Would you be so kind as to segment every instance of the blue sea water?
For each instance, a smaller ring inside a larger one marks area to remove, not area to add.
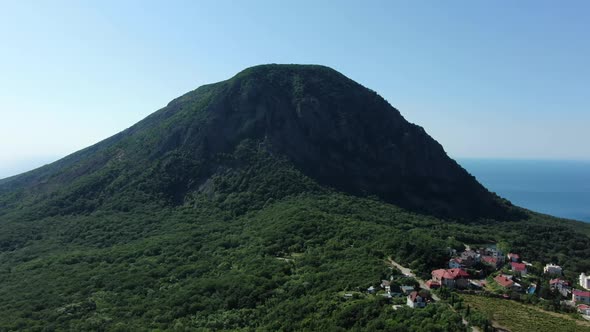
[[[560,217],[590,222],[590,161],[521,160],[473,159],[457,159],[459,163],[481,183],[490,190],[509,200],[514,204],[535,211]]]

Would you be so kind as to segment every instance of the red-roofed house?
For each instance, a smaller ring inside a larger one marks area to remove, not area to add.
[[[494,280],[496,283],[504,288],[509,289],[513,287],[514,285],[514,281],[510,279],[509,280],[506,276],[500,275],[499,275],[495,277]]]
[[[525,264],[521,263],[511,262],[511,267],[512,271],[518,273],[523,276],[527,274],[527,269]]]
[[[491,266],[495,268],[496,269],[498,268],[498,264],[499,262],[498,258],[491,256],[482,256],[481,261],[482,259],[482,262]]]
[[[590,304],[590,291],[585,291],[574,289],[572,292],[572,302],[577,303],[581,303]]]
[[[411,307],[412,308],[422,308],[426,306],[426,298],[420,295],[418,291],[412,291],[407,297],[407,305]]]
[[[468,279],[469,275],[467,272],[462,269],[457,268],[453,269],[440,269],[432,271],[432,281],[439,282],[441,286],[452,288],[467,288],[469,283]]]
[[[509,253],[507,256],[509,261],[514,262],[519,262],[520,260],[520,256],[517,254],[513,253]]]

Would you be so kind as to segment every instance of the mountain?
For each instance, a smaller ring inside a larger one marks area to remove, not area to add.
[[[446,154],[441,146],[420,127],[408,122],[378,94],[324,66],[266,65],[246,69],[229,80],[201,87],[170,102],[167,106],[119,134],[39,169],[0,181],[0,331],[30,330],[34,331],[225,330],[256,331],[334,330],[465,331],[460,315],[444,303],[430,305],[421,312],[405,308],[394,311],[386,298],[367,295],[364,290],[394,276],[398,283],[414,283],[386,265],[389,257],[409,266],[422,277],[447,264],[449,249],[462,249],[464,244],[494,244],[521,254],[537,266],[550,262],[562,264],[570,281],[580,272],[590,270],[590,225],[553,218],[515,207],[488,191]],[[477,314],[481,327],[490,322],[483,314]]]
[[[183,204],[192,192],[215,191],[210,180],[221,174],[238,172],[244,165],[220,157],[233,154],[245,143],[255,146],[261,154],[283,158],[295,169],[319,184],[340,191],[361,196],[373,195],[404,208],[451,218],[507,217],[509,205],[489,192],[445,153],[444,149],[420,127],[406,121],[399,112],[377,94],[328,67],[295,65],[263,65],[244,70],[229,80],[201,87],[171,102],[167,106],[130,128],[106,140],[55,163],[29,173],[0,182],[0,191],[17,190],[39,198],[31,200],[31,206],[45,203],[50,196],[53,206],[67,200],[68,205],[58,209],[42,208],[50,213],[90,213],[109,203],[120,201],[120,196],[138,196],[128,191],[142,191],[141,195],[157,196],[168,204]],[[144,179],[154,179],[159,182],[146,187]]]

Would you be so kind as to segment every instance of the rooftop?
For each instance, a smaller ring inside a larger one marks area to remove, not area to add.
[[[432,271],[432,275],[437,277],[439,279],[451,279],[464,278],[468,278],[469,274],[464,270],[459,268],[455,268],[451,269],[440,269]]]
[[[513,281],[502,275],[499,275],[494,278],[494,279],[497,283],[503,287],[508,288],[515,284],[514,283]]]
[[[590,291],[586,291],[574,289],[572,293],[573,293],[574,296],[589,297],[590,297]]]
[[[513,270],[516,271],[526,271],[526,265],[522,263],[520,263],[512,262],[511,265]]]

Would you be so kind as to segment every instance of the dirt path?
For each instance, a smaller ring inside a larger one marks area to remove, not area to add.
[[[411,277],[417,280],[421,288],[427,289],[428,290],[430,289],[423,280],[417,277],[409,268],[405,267],[400,264],[396,262],[391,258],[388,259],[389,264],[401,271],[405,276]],[[436,301],[440,301],[440,299],[435,294],[431,294],[432,298]]]

